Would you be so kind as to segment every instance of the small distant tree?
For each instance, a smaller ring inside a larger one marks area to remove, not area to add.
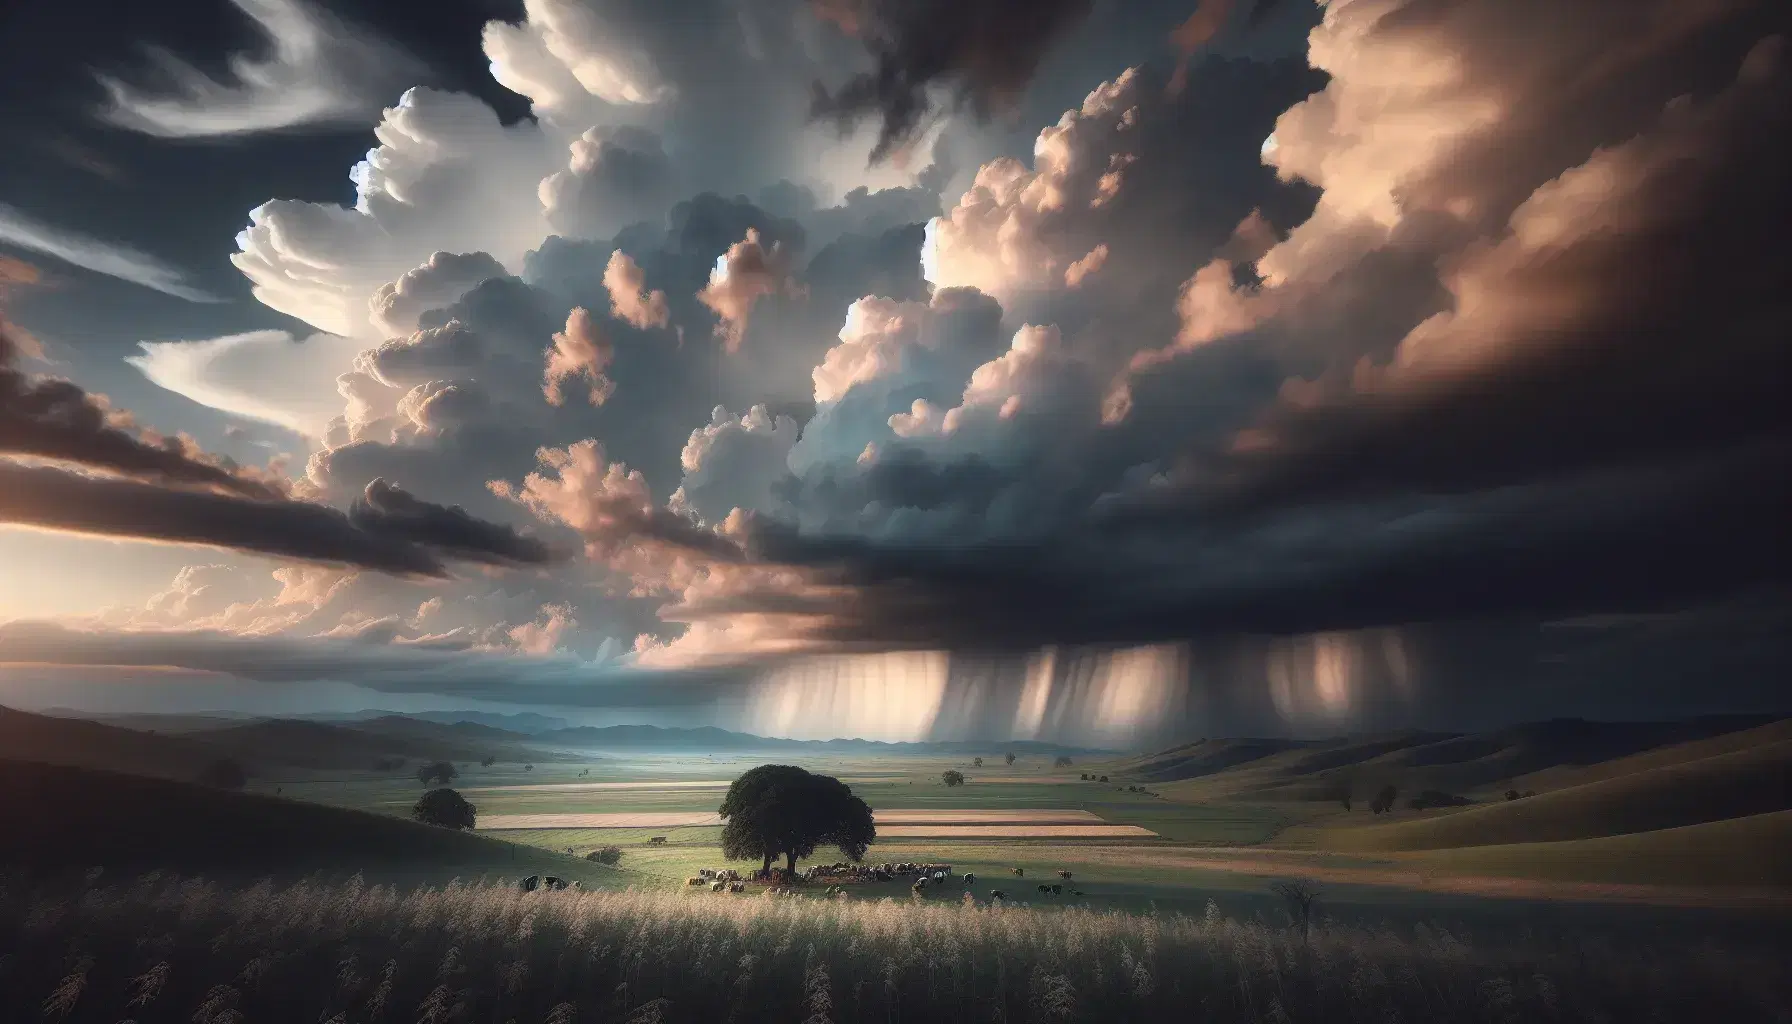
[[[613,866],[619,863],[623,855],[623,851],[621,847],[614,845],[609,845],[593,851],[587,854],[586,859],[593,862]]]
[[[1535,791],[1531,790],[1526,790],[1522,795],[1522,797],[1527,798],[1532,797],[1536,795]]]
[[[425,793],[413,808],[413,817],[421,823],[458,830],[475,828],[476,808],[455,791],[448,788],[438,788]]]
[[[1370,806],[1373,813],[1378,815],[1384,813],[1391,813],[1395,806],[1398,794],[1397,788],[1390,784],[1383,787],[1373,799]]]
[[[1073,762],[1069,756],[1061,755],[1054,760],[1054,767],[1066,768],[1071,766]]]
[[[482,767],[491,767],[495,765],[496,761],[495,757],[488,756],[481,761],[480,763]]]
[[[197,781],[201,784],[223,789],[240,790],[247,784],[248,774],[242,765],[234,759],[225,758],[214,761],[206,766],[200,773]]]
[[[418,771],[418,779],[426,787],[436,781],[445,786],[458,777],[458,771],[452,763],[445,761],[438,761],[422,765]]]
[[[1005,761],[1007,765],[1012,766],[1017,759],[1015,754],[1012,752],[1007,752],[1005,755]]]
[[[973,766],[979,768],[983,767],[983,758],[979,756],[973,759]]]
[[[1505,799],[1508,801],[1515,801],[1521,798],[1521,794],[1515,789],[1510,789],[1505,792]]]
[[[1102,783],[1108,783],[1110,778],[1106,775],[1100,775],[1098,781]]]
[[[942,779],[945,785],[949,787],[955,787],[962,786],[965,781],[965,776],[960,772],[956,770],[947,770],[942,773]]]
[[[526,772],[532,772],[534,768],[533,764],[525,764],[523,770]]]
[[[1282,898],[1293,923],[1301,928],[1304,943],[1310,939],[1310,927],[1313,909],[1321,893],[1321,888],[1317,882],[1305,879],[1294,879],[1273,884],[1270,890]]]

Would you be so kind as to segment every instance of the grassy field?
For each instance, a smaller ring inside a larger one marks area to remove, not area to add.
[[[1428,850],[1401,858],[1403,862],[1454,873],[1535,878],[1564,881],[1699,885],[1721,878],[1725,885],[1792,890],[1792,811],[1779,811],[1680,827],[1570,841],[1522,843]]]
[[[1555,1021],[1771,1021],[1792,1001],[1792,988],[1778,947],[1696,940],[1626,943],[1549,933],[1479,941],[1437,926],[1400,931],[1321,923],[1311,930],[1230,918],[1215,906],[1198,915],[1136,915],[1084,910],[969,909],[948,903],[686,898],[669,892],[520,892],[511,886],[411,890],[347,883],[228,887],[164,877],[115,882],[0,886],[0,948],[8,949],[0,1019],[69,1022],[362,1022],[366,1021],[671,1022],[1109,1022]]]

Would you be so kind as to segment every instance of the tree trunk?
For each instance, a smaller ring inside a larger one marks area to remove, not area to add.
[[[770,865],[774,855],[773,853],[768,851],[764,854],[762,863],[761,876],[762,877],[769,872]]]
[[[794,852],[786,853],[787,859],[787,873],[792,881],[795,877],[797,856]]]

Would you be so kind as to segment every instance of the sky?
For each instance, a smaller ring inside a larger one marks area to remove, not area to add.
[[[0,105],[13,138],[0,166],[0,702],[33,707],[286,713],[361,708],[542,710],[578,721],[707,724],[799,737],[1031,738],[1135,748],[1203,735],[1482,728],[1553,716],[1637,718],[1785,710],[1792,650],[1790,262],[1777,256],[1792,218],[1792,11],[1760,0],[548,0],[178,0],[157,6],[79,0],[0,12]]]

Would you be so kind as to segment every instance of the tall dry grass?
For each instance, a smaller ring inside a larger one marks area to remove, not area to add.
[[[1205,917],[693,895],[661,891],[523,893],[512,887],[481,885],[403,891],[353,882],[229,887],[202,880],[153,875],[114,884],[102,878],[52,884],[0,879],[0,1020],[153,1024],[378,1024],[668,1022],[1107,1022],[1342,1022],[1725,1021],[1786,1020],[1792,987],[1775,952],[1694,945],[1634,950],[1573,936],[1506,944],[1473,944],[1437,926],[1402,933],[1316,923],[1308,942],[1286,926],[1226,919],[1211,904]]]

